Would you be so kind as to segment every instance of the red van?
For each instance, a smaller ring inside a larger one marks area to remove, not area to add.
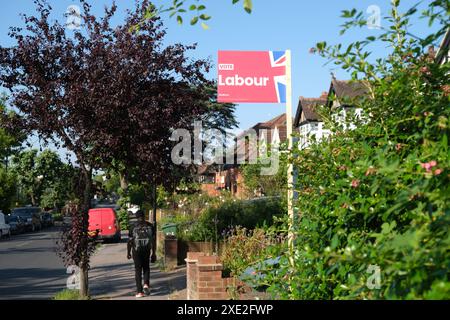
[[[95,208],[89,210],[89,226],[88,230],[90,236],[94,236],[98,232],[97,238],[103,240],[111,240],[115,242],[120,242],[121,238],[121,234],[120,225],[117,216],[116,211],[112,208]]]

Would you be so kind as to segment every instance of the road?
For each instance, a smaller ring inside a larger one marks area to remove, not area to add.
[[[59,232],[57,228],[51,228],[38,232],[12,236],[11,240],[5,239],[0,239],[0,299],[49,299],[57,293],[65,288],[67,276],[65,268],[61,260],[56,253],[56,242]]]

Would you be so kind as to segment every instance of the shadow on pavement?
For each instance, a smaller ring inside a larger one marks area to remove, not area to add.
[[[0,276],[0,299],[13,299],[18,300],[22,299],[45,300],[51,299],[57,292],[63,290],[66,286],[66,280],[67,276],[63,270],[48,269],[42,268],[11,268],[9,269],[2,269]]]

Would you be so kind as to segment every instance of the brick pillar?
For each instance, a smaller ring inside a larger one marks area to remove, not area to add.
[[[199,256],[197,263],[197,273],[198,283],[197,287],[199,300],[224,300],[228,299],[228,294],[222,278],[222,273],[223,265],[219,261],[218,256]]]
[[[197,264],[199,256],[204,256],[204,253],[200,252],[188,252],[185,260],[186,262],[187,282],[186,286],[187,290],[187,300],[198,300],[198,289],[197,291],[198,283],[198,268]]]

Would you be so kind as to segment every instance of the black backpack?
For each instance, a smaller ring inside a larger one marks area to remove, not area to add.
[[[143,224],[138,224],[133,230],[134,247],[136,251],[146,251],[150,250],[152,246],[153,230],[151,225]]]

